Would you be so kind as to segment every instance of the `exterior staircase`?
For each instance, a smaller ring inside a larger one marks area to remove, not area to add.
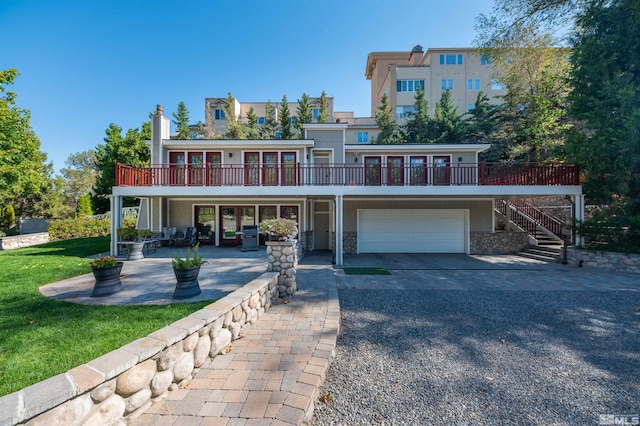
[[[524,200],[511,201],[508,203],[503,200],[496,200],[495,213],[504,221],[506,217],[507,205],[510,209],[511,224],[516,226],[520,229],[529,233],[531,243],[528,248],[516,253],[520,256],[541,261],[550,262],[560,262],[562,259],[562,254],[565,243],[564,237],[562,233],[563,222],[537,208]]]

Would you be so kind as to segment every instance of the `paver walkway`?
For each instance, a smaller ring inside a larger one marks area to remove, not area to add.
[[[198,370],[187,385],[169,392],[167,398],[156,402],[143,414],[128,424],[137,425],[298,425],[311,417],[319,386],[324,380],[334,350],[339,329],[340,313],[336,283],[329,254],[311,254],[303,259],[297,270],[298,292],[286,303],[276,304],[255,323],[244,331],[245,337],[232,343],[231,352],[216,357]]]

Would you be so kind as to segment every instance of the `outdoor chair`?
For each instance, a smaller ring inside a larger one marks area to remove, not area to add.
[[[191,227],[188,227],[184,236],[185,237],[179,238],[176,233],[176,237],[174,240],[174,245],[178,247],[182,247],[186,246],[193,247],[196,242],[195,228]]]

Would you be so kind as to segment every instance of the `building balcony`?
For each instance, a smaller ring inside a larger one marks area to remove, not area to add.
[[[166,165],[136,166],[121,164],[116,164],[116,187],[313,187],[351,187],[355,186],[370,187],[483,186],[580,186],[578,166],[569,164],[546,164],[542,165],[485,163],[441,165],[408,164],[398,165],[388,165],[353,163],[355,164],[254,164],[220,165],[213,164],[197,165]]]

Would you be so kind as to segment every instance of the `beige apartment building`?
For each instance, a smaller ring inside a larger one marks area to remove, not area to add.
[[[371,115],[374,116],[384,94],[388,95],[390,107],[394,111],[399,124],[403,124],[410,113],[414,111],[415,96],[419,85],[423,88],[429,107],[430,114],[434,114],[435,106],[445,90],[450,89],[452,96],[452,100],[457,107],[459,114],[463,114],[472,108],[480,91],[486,93],[493,105],[501,103],[500,97],[507,92],[496,80],[490,58],[483,56],[475,48],[431,48],[424,52],[422,46],[417,45],[411,51],[397,52],[372,52],[368,55],[364,77],[371,81]]]

